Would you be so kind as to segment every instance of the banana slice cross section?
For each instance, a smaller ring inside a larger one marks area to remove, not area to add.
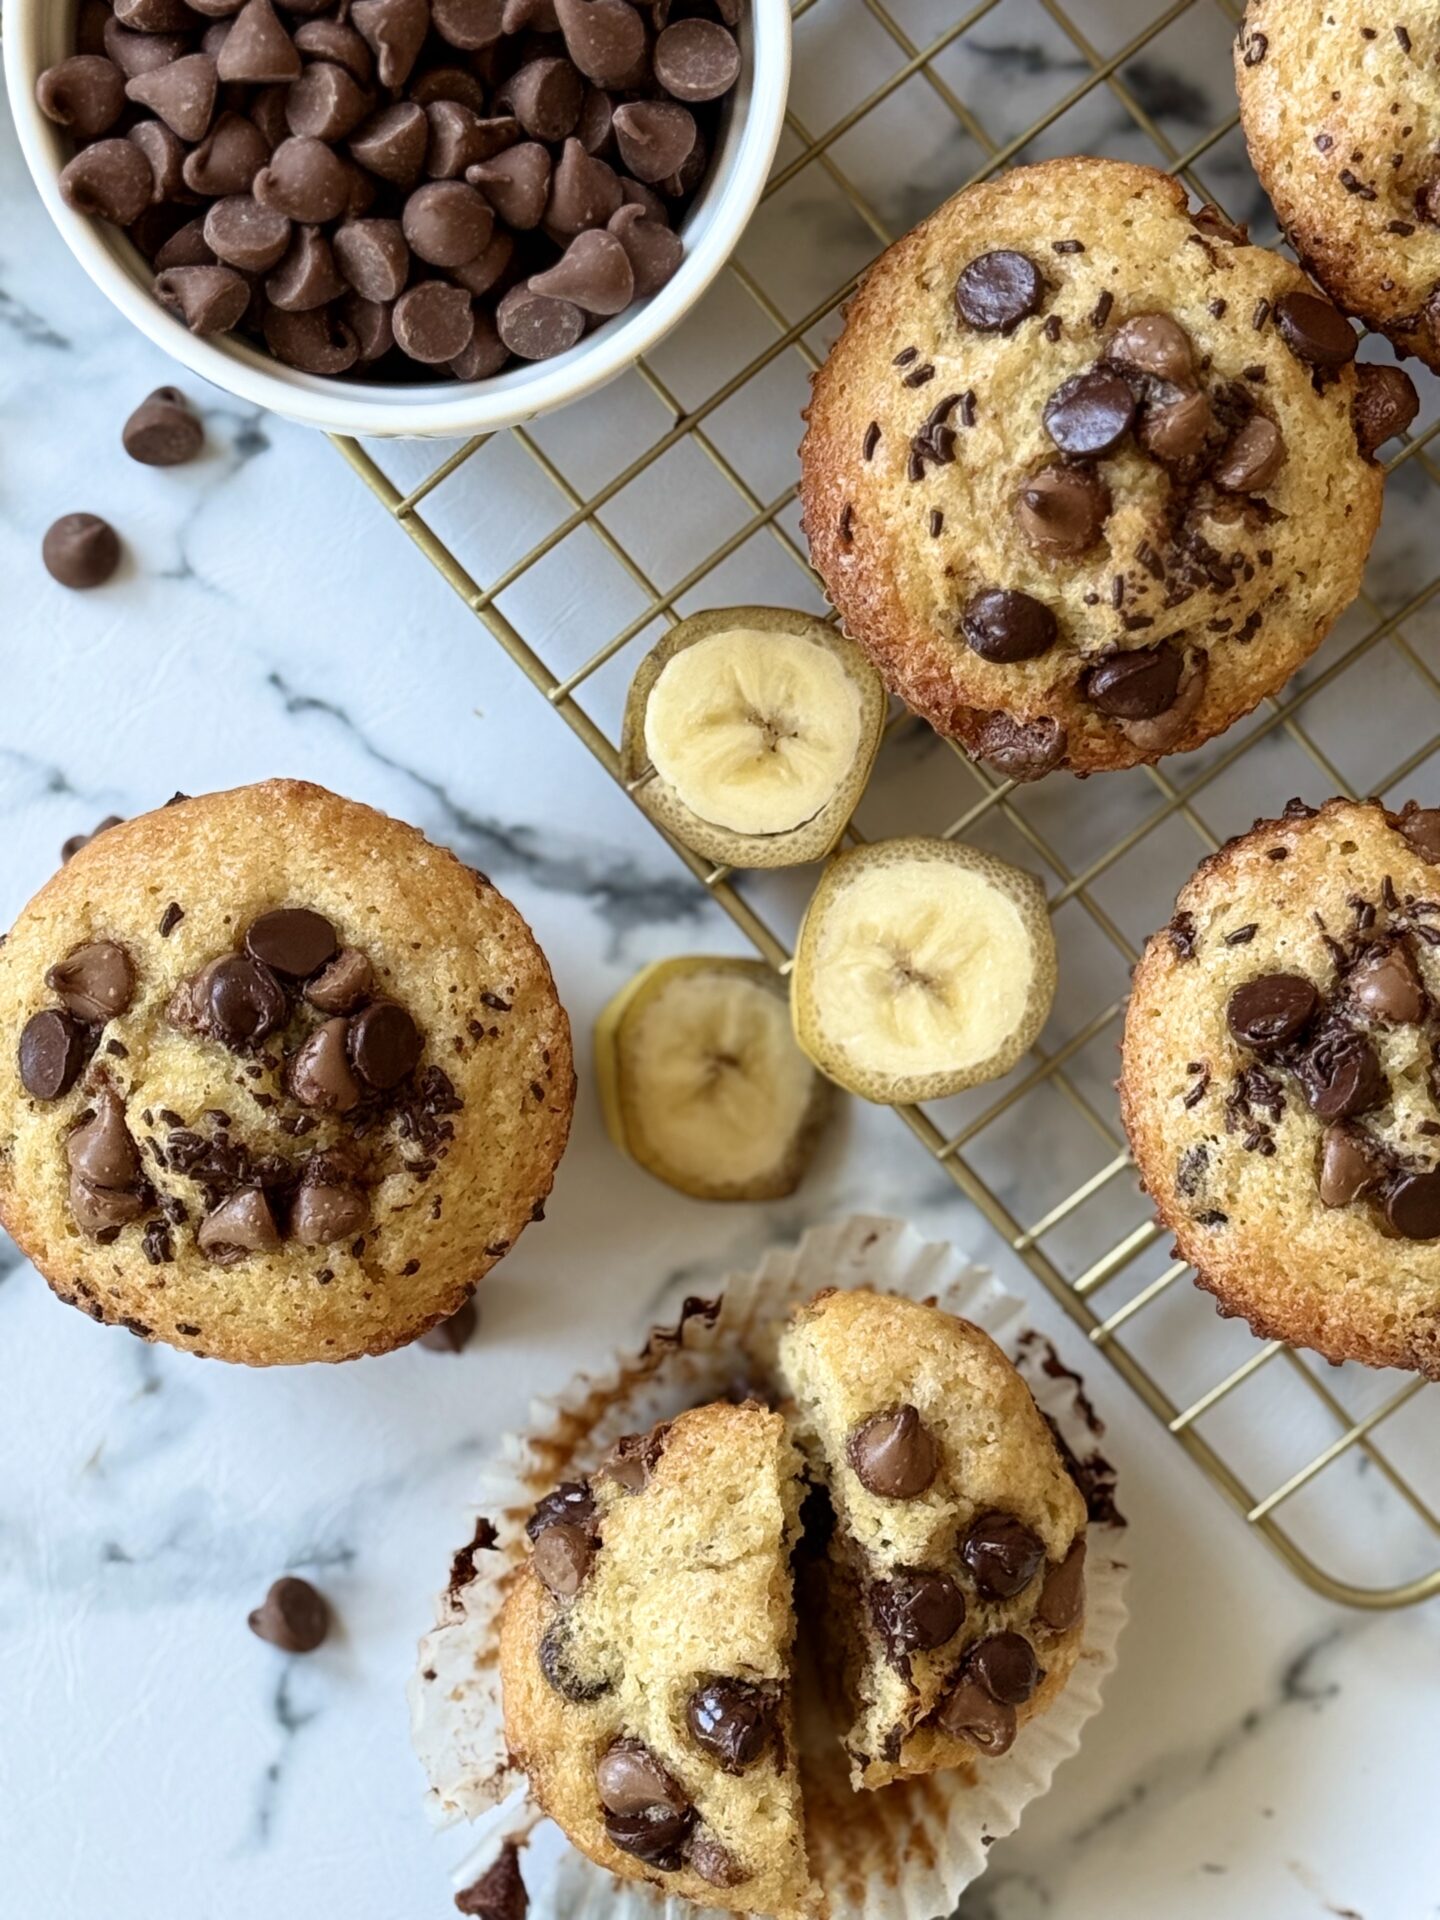
[[[1005,1074],[1035,1039],[1051,1006],[1056,978],[1055,945],[1040,883],[1033,876],[975,849],[946,841],[914,838],[866,845],[838,856],[827,869],[807,910],[796,948],[792,999],[796,1038],[823,1073],[870,1101],[895,1104],[941,1098]]]
[[[596,1026],[596,1057],[606,1126],[618,1146],[654,1176],[687,1194],[704,1199],[753,1200],[782,1197],[798,1186],[832,1102],[832,1091],[793,1039],[785,986],[763,962],[719,957],[689,957],[652,964],[609,1004]]]
[[[643,661],[631,689],[622,736],[622,773],[644,809],[685,845],[719,862],[742,867],[777,867],[820,857],[837,842],[867,780],[883,727],[887,699],[877,674],[857,647],[817,618],[784,609],[745,607],[709,611],[679,625]]]

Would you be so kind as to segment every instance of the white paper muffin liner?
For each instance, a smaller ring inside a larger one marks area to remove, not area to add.
[[[498,1675],[498,1619],[506,1595],[526,1552],[524,1523],[539,1496],[594,1469],[613,1441],[769,1373],[775,1338],[790,1307],[825,1287],[886,1290],[934,1302],[982,1327],[1016,1363],[1078,1462],[1093,1463],[1100,1424],[1081,1385],[1026,1322],[1023,1304],[947,1244],[931,1243],[902,1221],[862,1215],[813,1229],[794,1247],[771,1249],[752,1272],[727,1277],[722,1300],[676,1302],[674,1322],[602,1374],[577,1376],[561,1394],[535,1404],[528,1430],[507,1436],[480,1476],[475,1539],[458,1553],[409,1689],[414,1743],[430,1780],[429,1801],[437,1820],[474,1820],[477,1845],[456,1873],[457,1888],[474,1883],[508,1840],[525,1841],[523,1868],[535,1920],[682,1920],[697,1909],[644,1883],[618,1881],[575,1851],[540,1813],[506,1751]],[[1067,1685],[1047,1711],[1026,1723],[1006,1756],[865,1793],[850,1790],[841,1745],[831,1729],[814,1752],[801,1727],[811,1867],[824,1892],[824,1920],[930,1920],[952,1912],[963,1890],[985,1870],[991,1844],[1014,1830],[1025,1807],[1048,1789],[1057,1766],[1077,1751],[1083,1726],[1097,1711],[1126,1617],[1120,1522],[1107,1521],[1102,1460],[1100,1500],[1093,1501],[1086,1569],[1087,1600],[1082,1648]]]

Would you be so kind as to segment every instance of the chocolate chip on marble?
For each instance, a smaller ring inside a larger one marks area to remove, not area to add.
[[[317,138],[327,142],[338,141],[358,127],[374,106],[373,95],[363,88],[345,68],[330,63],[317,61],[306,65],[299,78],[289,87],[285,105],[287,124],[292,135]]]
[[[421,1335],[414,1344],[426,1350],[457,1355],[464,1350],[476,1332],[479,1324],[479,1313],[473,1299],[467,1299],[458,1309]]]
[[[680,1787],[656,1757],[639,1740],[621,1739],[612,1744],[596,1767],[596,1787],[604,1814],[605,1831],[615,1846],[665,1871],[680,1865],[683,1847],[695,1820],[695,1813]]]
[[[1413,956],[1405,944],[1397,942],[1371,952],[1358,962],[1348,977],[1347,986],[1351,1000],[1371,1018],[1386,1024],[1415,1024],[1424,1019],[1428,1005],[1428,998]]]
[[[544,222],[552,236],[564,239],[592,227],[603,227],[623,203],[618,177],[608,164],[589,155],[577,139],[567,139],[553,171]]]
[[[974,751],[976,757],[992,766],[1005,777],[1020,783],[1037,780],[1055,769],[1064,758],[1068,742],[1064,728],[1049,716],[1021,721],[1002,711],[995,711],[984,715],[978,729]]]
[[[204,53],[191,53],[170,64],[130,79],[125,89],[130,100],[150,108],[187,145],[200,141],[210,126],[218,91],[217,64]]]
[[[138,1189],[143,1179],[139,1153],[128,1129],[123,1102],[113,1088],[104,1085],[96,1092],[93,1113],[66,1139],[66,1155],[71,1172],[92,1187],[107,1191]]]
[[[1298,359],[1319,369],[1337,369],[1355,358],[1358,338],[1346,317],[1327,300],[1307,292],[1290,292],[1274,302],[1274,318],[1284,341]]]
[[[1120,720],[1141,720],[1154,717],[1172,704],[1178,691],[1183,663],[1181,653],[1165,643],[1152,648],[1124,650],[1108,654],[1087,669],[1081,680],[1085,698],[1100,712]]]
[[[1098,541],[1111,508],[1111,494],[1096,474],[1088,468],[1053,465],[1041,469],[1024,484],[1015,500],[1016,521],[1030,545],[1044,555],[1069,558],[1082,554]]]
[[[429,138],[429,123],[425,110],[413,102],[399,101],[381,109],[362,124],[347,142],[347,151],[358,164],[381,179],[403,188],[410,188],[419,182],[424,168]]]
[[[1135,417],[1136,401],[1127,381],[1102,367],[1095,367],[1068,379],[1047,399],[1043,411],[1044,426],[1059,451],[1075,458],[1095,458],[1110,452],[1125,437]]]
[[[875,1583],[869,1590],[869,1606],[874,1623],[883,1638],[892,1662],[915,1652],[932,1651],[946,1644],[959,1630],[967,1616],[963,1592],[947,1574],[925,1570],[901,1570],[887,1580]]]
[[[149,162],[138,146],[124,138],[105,138],[81,150],[65,165],[59,176],[59,187],[66,204],[76,212],[97,217],[121,226],[131,226],[151,200],[155,180]]]
[[[702,1831],[693,1835],[689,1845],[687,1858],[690,1868],[707,1884],[723,1890],[733,1889],[753,1877],[749,1869],[710,1832]]]
[[[1440,864],[1440,808],[1421,808],[1413,802],[1408,802],[1394,822],[1395,828],[1418,856],[1428,864]]]
[[[359,343],[336,306],[292,313],[273,305],[265,311],[263,326],[264,340],[276,358],[302,372],[329,377],[338,376],[356,364],[359,357]]]
[[[738,1678],[715,1677],[701,1683],[690,1695],[685,1709],[688,1727],[697,1744],[729,1774],[740,1774],[759,1760],[771,1745],[777,1732],[779,1701],[774,1689]]]
[[[1313,983],[1303,976],[1278,971],[1261,975],[1235,988],[1226,1004],[1226,1021],[1232,1035],[1241,1045],[1266,1053],[1298,1037],[1315,1015],[1321,997]]]
[[[307,312],[341,298],[347,285],[336,266],[330,241],[320,228],[307,226],[295,226],[287,252],[265,282],[265,294],[272,306],[287,312]]]
[[[107,521],[92,513],[78,512],[63,515],[48,528],[42,543],[42,560],[51,577],[62,585],[75,590],[89,590],[104,584],[111,578],[119,565],[121,550],[118,534]]]
[[[587,1527],[563,1521],[558,1521],[539,1532],[534,1538],[532,1560],[536,1574],[551,1594],[562,1600],[573,1598],[580,1590],[594,1558],[595,1544],[593,1535]]]
[[[371,48],[376,58],[378,75],[383,86],[394,89],[402,86],[410,74],[422,49],[430,22],[430,10],[426,0],[354,0],[349,16],[353,25]]]
[[[1392,1229],[1403,1238],[1416,1242],[1429,1242],[1440,1238],[1440,1168],[1420,1172],[1402,1172],[1389,1184],[1384,1203],[1385,1218]]]
[[[1319,1118],[1326,1121],[1348,1118],[1370,1110],[1387,1098],[1388,1086],[1374,1043],[1365,1035],[1343,1025],[1334,1025],[1322,1031],[1293,1065],[1308,1107]]]
[[[906,1500],[920,1496],[932,1483],[939,1468],[939,1453],[934,1439],[913,1405],[903,1404],[870,1417],[848,1435],[846,1456],[860,1483],[873,1495]]]
[[[1419,411],[1419,394],[1409,376],[1397,366],[1367,363],[1356,366],[1357,390],[1351,410],[1360,453],[1368,458],[1385,442],[1411,426]]]
[[[1317,1184],[1322,1205],[1331,1209],[1346,1206],[1378,1184],[1383,1170],[1373,1143],[1362,1130],[1342,1123],[1327,1126],[1322,1136],[1320,1164]]]
[[[646,298],[658,291],[672,278],[684,255],[683,243],[668,226],[649,216],[642,205],[627,202],[607,222],[607,230],[619,240],[631,264],[636,298]]]
[[[678,173],[694,149],[697,138],[696,122],[688,109],[673,102],[640,100],[617,106],[613,116],[613,125],[620,156],[628,172],[644,184],[662,183]]]
[[[398,1085],[419,1061],[423,1048],[423,1039],[414,1021],[406,1009],[393,1001],[377,1000],[366,1006],[349,1024],[348,1039],[350,1060],[361,1080],[378,1091],[388,1091]]]
[[[584,332],[584,315],[572,302],[558,300],[532,291],[523,284],[510,289],[500,301],[496,314],[496,327],[501,340],[511,352],[526,360],[542,360],[563,353],[576,344]]]
[[[250,1253],[274,1251],[282,1240],[267,1196],[259,1188],[245,1188],[231,1195],[204,1217],[197,1231],[197,1242],[202,1252],[219,1265],[231,1264]]]
[[[584,97],[584,81],[569,60],[558,56],[544,56],[527,62],[497,91],[496,104],[513,115],[526,134],[537,140],[557,142],[569,136],[577,124]]]
[[[303,988],[304,999],[323,1012],[339,1015],[353,1013],[374,989],[374,973],[369,959],[356,948],[342,948]]]
[[[980,332],[1010,332],[1024,319],[1038,312],[1045,296],[1046,283],[1034,261],[1022,253],[1008,248],[985,253],[968,262],[958,277],[953,300],[960,321]]]
[[[43,71],[36,82],[36,101],[47,118],[71,132],[77,140],[95,140],[111,128],[124,110],[126,97],[125,78],[115,64],[103,54],[76,54]]]
[[[664,27],[656,40],[653,58],[655,77],[667,93],[680,100],[695,103],[718,99],[733,87],[739,76],[742,56],[734,36],[724,25],[697,16]]]
[[[311,1033],[289,1059],[286,1070],[286,1085],[292,1097],[305,1107],[318,1111],[344,1113],[350,1111],[361,1099],[361,1089],[350,1067],[347,1055],[348,1022],[340,1015],[324,1022]]]
[[[457,380],[471,381],[488,377],[501,369],[509,360],[509,351],[500,338],[493,322],[485,311],[477,309],[471,339],[461,353],[448,363],[448,370]]]
[[[1106,346],[1105,358],[1113,365],[1181,387],[1188,386],[1194,377],[1193,347],[1189,334],[1171,315],[1155,312],[1134,315],[1116,329]]]
[[[510,147],[491,158],[466,168],[466,179],[472,187],[481,189],[501,219],[515,231],[526,231],[538,226],[544,216],[550,189],[552,162],[548,149],[538,141],[527,141]]]
[[[939,1709],[937,1720],[940,1729],[953,1738],[965,1740],[989,1757],[996,1757],[1008,1751],[1016,1738],[1017,1720],[1014,1708],[997,1700],[973,1677],[963,1676]]]
[[[1084,1576],[1087,1547],[1085,1535],[1081,1534],[1075,1540],[1063,1561],[1048,1567],[1035,1608],[1034,1619],[1037,1624],[1055,1633],[1065,1632],[1077,1623],[1083,1611],[1085,1588]]]
[[[291,1236],[302,1246],[317,1247],[351,1239],[365,1227],[368,1217],[368,1206],[363,1194],[355,1186],[306,1180],[299,1189],[292,1204],[289,1224]]]
[[[1003,1631],[983,1638],[970,1650],[967,1660],[967,1672],[978,1681],[994,1699],[1010,1706],[1017,1706],[1030,1698],[1041,1675],[1033,1648],[1023,1635],[1014,1631]]]
[[[47,970],[45,980],[70,1014],[87,1023],[102,1024],[124,1013],[132,1002],[135,985],[134,969],[126,951],[113,941],[103,940],[80,944]]]
[[[500,39],[503,31],[503,0],[431,0],[431,19],[434,30],[447,44],[465,51],[477,51],[490,46]]]
[[[1047,605],[1020,591],[991,588],[975,593],[963,608],[960,625],[967,643],[976,654],[990,662],[1007,664],[1036,658],[1048,651],[1058,637],[1058,625],[1054,613]]]
[[[638,1494],[646,1488],[664,1451],[667,1429],[664,1423],[648,1432],[623,1435],[608,1450],[598,1470],[628,1494]]]
[[[344,280],[368,302],[383,303],[394,301],[404,289],[410,270],[410,255],[399,220],[372,218],[345,222],[335,230],[331,244],[336,265]]]
[[[30,1096],[43,1101],[51,1101],[60,1097],[74,1085],[84,1067],[87,1051],[85,1034],[79,1022],[62,1010],[47,1008],[32,1015],[22,1030],[18,1047],[18,1066],[21,1082]]]
[[[103,52],[127,79],[170,63],[191,51],[194,45],[188,34],[148,34],[126,28],[117,17],[106,22],[103,37]]]
[[[347,209],[351,188],[350,174],[341,157],[321,140],[292,136],[281,142],[254,180],[253,191],[256,201],[303,224],[323,224],[339,217]]]
[[[153,281],[153,290],[160,303],[184,322],[197,335],[228,332],[237,326],[250,305],[251,289],[242,274],[228,265],[194,265],[167,266]]]
[[[1279,427],[1265,415],[1256,413],[1237,431],[1211,469],[1211,476],[1217,486],[1228,491],[1248,493],[1264,491],[1278,475],[1286,456],[1285,442]]]
[[[646,73],[647,37],[641,14],[626,0],[554,0],[555,12],[570,60],[582,75],[600,87],[629,88],[642,84]]]
[[[250,1630],[260,1638],[288,1653],[308,1653],[319,1647],[326,1637],[329,1625],[329,1610],[325,1599],[307,1580],[294,1576],[283,1576],[271,1585],[262,1604],[247,1617]]]
[[[474,322],[470,296],[464,289],[434,278],[414,284],[396,301],[391,317],[396,343],[411,358],[424,364],[445,364],[462,353],[472,337]]]
[[[402,230],[412,252],[421,260],[433,266],[453,267],[465,264],[483,251],[493,232],[495,212],[474,186],[457,179],[432,181],[417,188],[406,201],[402,216]]]
[[[229,110],[222,112],[203,141],[185,157],[182,168],[183,183],[194,192],[210,198],[249,193],[257,173],[267,164],[271,150],[259,128],[246,116]]]
[[[1200,453],[1206,444],[1214,424],[1214,414],[1208,397],[1201,391],[1185,394],[1165,404],[1150,404],[1143,410],[1137,432],[1142,446],[1154,458],[1165,463],[1185,461]]]
[[[215,201],[205,215],[204,228],[205,240],[219,260],[246,273],[265,273],[278,264],[289,246],[293,224],[283,211],[263,204],[250,194],[233,194]]]
[[[532,276],[529,285],[533,292],[571,301],[585,312],[601,316],[615,315],[629,306],[634,296],[634,276],[627,253],[619,240],[605,229],[589,229],[574,238],[559,262],[544,273]]]
[[[993,1510],[978,1517],[967,1531],[961,1546],[961,1558],[981,1594],[991,1599],[1009,1599],[1025,1590],[1045,1560],[1045,1547],[1035,1533],[1014,1515]]]
[[[520,1870],[517,1844],[511,1839],[503,1843],[499,1856],[480,1877],[454,1896],[454,1904],[461,1915],[474,1916],[476,1920],[527,1920],[529,1901]]]

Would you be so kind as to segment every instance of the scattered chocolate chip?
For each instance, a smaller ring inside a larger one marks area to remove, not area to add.
[[[1106,348],[1105,357],[1112,364],[1179,387],[1190,386],[1194,373],[1193,350],[1189,334],[1172,316],[1161,313],[1144,313],[1133,317],[1116,329]]]
[[[1066,380],[1046,401],[1042,417],[1050,438],[1061,452],[1076,458],[1095,458],[1112,450],[1124,438],[1134,419],[1137,405],[1129,384],[1118,375],[1098,366]]]
[[[348,1033],[349,1056],[356,1072],[367,1085],[380,1091],[387,1091],[397,1086],[418,1063],[423,1049],[423,1039],[411,1015],[395,1001],[378,1000],[368,1004],[350,1023]]]
[[[326,1637],[329,1625],[329,1611],[325,1599],[308,1581],[296,1576],[283,1576],[271,1585],[261,1606],[250,1613],[248,1623],[253,1634],[288,1653],[308,1653],[319,1647]]]
[[[181,390],[170,385],[157,389],[131,413],[122,431],[122,443],[127,454],[141,464],[159,467],[172,467],[187,463],[199,454],[204,444],[204,427]]]
[[[967,1658],[967,1672],[981,1684],[994,1700],[1016,1707],[1030,1698],[1040,1677],[1040,1672],[1033,1648],[1023,1635],[1012,1630],[986,1636],[973,1646]]]
[[[934,1651],[948,1642],[959,1630],[967,1616],[964,1595],[954,1581],[942,1572],[905,1569],[869,1588],[869,1606],[874,1623],[884,1640],[889,1658],[894,1662],[913,1652]]]
[[[1128,740],[1146,753],[1169,752],[1185,731],[1203,699],[1208,677],[1208,659],[1203,653],[1196,653],[1184,662],[1175,696],[1170,705],[1157,715],[1121,719],[1119,725]]]
[[[368,1216],[368,1206],[362,1193],[352,1186],[316,1180],[303,1182],[296,1195],[291,1210],[289,1228],[291,1236],[300,1244],[307,1247],[328,1245],[349,1239],[365,1226]]]
[[[1359,449],[1367,459],[1385,442],[1408,428],[1419,413],[1419,397],[1413,382],[1398,366],[1366,363],[1356,366],[1357,388],[1352,411]]]
[[[965,1740],[987,1756],[995,1757],[1007,1752],[1013,1743],[1017,1732],[1017,1718],[1013,1707],[995,1700],[979,1682],[967,1675],[961,1678],[939,1710],[937,1720],[940,1729],[953,1738]]]
[[[959,320],[980,332],[1010,332],[1025,318],[1039,311],[1047,286],[1035,262],[1016,250],[1002,249],[988,252],[968,262],[957,279],[954,298]]]
[[[961,1558],[983,1596],[1007,1600],[1024,1590],[1045,1560],[1045,1549],[1039,1538],[1014,1515],[994,1510],[979,1517],[968,1530],[961,1546]]]
[[[1138,433],[1142,445],[1152,457],[1166,463],[1179,463],[1190,459],[1202,451],[1214,425],[1214,413],[1206,394],[1198,392],[1184,394],[1168,404],[1147,406],[1141,416]]]
[[[56,992],[67,1011],[81,1021],[100,1025],[125,1012],[133,999],[135,981],[134,970],[125,950],[112,941],[97,941],[78,946],[46,972],[46,983]]]
[[[1440,1238],[1440,1168],[1421,1172],[1405,1172],[1398,1175],[1389,1186],[1384,1201],[1385,1216],[1392,1229],[1406,1240],[1425,1243]]]
[[[55,1009],[44,1009],[31,1016],[22,1030],[18,1048],[19,1075],[26,1091],[38,1100],[51,1101],[68,1092],[80,1075],[86,1060],[85,1036],[80,1023],[65,1012]]]
[[[940,1463],[935,1440],[912,1405],[906,1404],[875,1414],[852,1431],[846,1444],[847,1459],[863,1487],[876,1496],[908,1500],[919,1496],[933,1483]]]
[[[1176,698],[1183,668],[1182,654],[1164,642],[1157,647],[1114,652],[1100,659],[1086,671],[1081,684],[1086,698],[1100,712],[1120,720],[1147,720],[1165,711]]]
[[[695,1812],[679,1786],[655,1756],[639,1740],[623,1739],[616,1741],[601,1758],[596,1769],[596,1786],[605,1817],[605,1830],[615,1845],[654,1866],[670,1871],[680,1864],[683,1846],[695,1821]]]
[[[1378,1184],[1382,1170],[1372,1143],[1360,1129],[1337,1123],[1327,1127],[1322,1137],[1318,1189],[1322,1204],[1329,1209],[1347,1205]]]
[[[1086,1538],[1082,1532],[1075,1540],[1064,1560],[1048,1567],[1035,1608],[1034,1621],[1053,1632],[1063,1632],[1075,1625],[1083,1612],[1085,1585]]]
[[[121,552],[120,542],[115,530],[107,521],[91,513],[78,512],[64,515],[49,527],[42,544],[42,560],[52,578],[62,585],[75,590],[89,590],[104,584],[111,578],[119,564]]]
[[[143,1176],[139,1153],[127,1127],[123,1102],[111,1087],[101,1087],[96,1094],[93,1114],[70,1134],[66,1142],[67,1160],[73,1174],[94,1188],[112,1192],[139,1189]]]
[[[1100,478],[1089,468],[1054,465],[1042,468],[1029,479],[1016,497],[1015,512],[1018,525],[1031,546],[1043,554],[1068,558],[1082,554],[1098,541],[1111,508],[1111,496]]]
[[[526,1920],[529,1903],[519,1864],[518,1849],[515,1842],[506,1840],[496,1860],[477,1880],[454,1896],[454,1905],[460,1913],[481,1920]],[[450,7],[456,6],[456,0],[447,0]],[[437,0],[437,12],[444,1]]]
[[[1354,358],[1358,342],[1351,324],[1330,302],[1316,295],[1303,292],[1293,292],[1281,296],[1274,304],[1275,319],[1285,343],[1297,358],[1320,369],[1334,369],[1349,363]]]
[[[344,948],[334,955],[304,987],[303,996],[310,1004],[328,1014],[348,1014],[354,1012],[374,990],[374,975],[370,960],[355,948]]]
[[[985,715],[979,729],[974,750],[976,757],[990,764],[1005,777],[1021,782],[1039,779],[1057,767],[1065,757],[1067,742],[1065,731],[1056,720],[1046,717],[1030,720],[1018,720],[1001,710]]]
[[[1404,944],[1398,942],[1369,953],[1356,964],[1347,981],[1349,995],[1355,1004],[1374,1019],[1387,1024],[1414,1024],[1424,1019],[1428,1005],[1428,998],[1413,956]]]
[[[571,1599],[578,1592],[589,1570],[596,1549],[593,1533],[584,1525],[559,1520],[537,1532],[533,1539],[532,1559],[536,1574],[550,1593],[559,1599]]]
[[[1286,456],[1285,442],[1279,428],[1267,416],[1257,413],[1238,429],[1211,470],[1211,476],[1217,486],[1228,491],[1245,493],[1260,492],[1267,488],[1277,476]]]
[[[236,1051],[257,1044],[286,1021],[285,995],[270,970],[243,954],[228,954],[208,964],[190,985],[189,1009],[200,1030]]]
[[[759,1760],[773,1742],[778,1726],[779,1701],[774,1689],[736,1678],[716,1677],[701,1683],[690,1695],[686,1709],[687,1724],[696,1743],[729,1774],[739,1774]]]
[[[167,905],[157,926],[157,933],[165,939],[184,918],[184,911],[177,902],[171,901]]]
[[[1048,651],[1059,635],[1055,615],[1047,605],[1018,590],[985,589],[972,596],[963,610],[960,625],[967,643],[976,654],[990,662],[1007,664],[1036,658]]]
[[[197,1242],[201,1250],[220,1265],[231,1264],[248,1253],[273,1251],[281,1245],[281,1237],[268,1199],[260,1188],[245,1188],[225,1199],[203,1219],[197,1232]]]
[[[252,959],[284,978],[303,979],[317,972],[333,959],[339,949],[334,927],[327,918],[308,908],[280,908],[262,914],[245,929],[244,944]]]
[[[1233,991],[1226,1006],[1226,1023],[1236,1040],[1255,1051],[1270,1052],[1296,1038],[1312,1020],[1319,1006],[1319,993],[1313,983],[1303,976],[1274,971],[1244,983]]]
[[[322,1112],[345,1113],[354,1108],[361,1098],[361,1089],[350,1068],[347,1051],[348,1022],[341,1016],[324,1022],[311,1033],[287,1062],[286,1085],[291,1094],[302,1106]]]
[[[1317,1117],[1326,1121],[1348,1118],[1370,1110],[1387,1098],[1387,1083],[1373,1042],[1365,1035],[1341,1024],[1323,1030],[1293,1065],[1308,1106]]]

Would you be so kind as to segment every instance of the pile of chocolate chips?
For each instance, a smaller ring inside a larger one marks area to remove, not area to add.
[[[155,296],[199,335],[241,330],[282,362],[313,375],[475,380],[570,349],[590,327],[659,290],[684,255],[675,227],[704,176],[723,98],[738,80],[740,0],[301,0],[81,0],[75,54],[39,76],[37,101],[79,147],[59,178],[69,206],[124,227],[153,268]]]

